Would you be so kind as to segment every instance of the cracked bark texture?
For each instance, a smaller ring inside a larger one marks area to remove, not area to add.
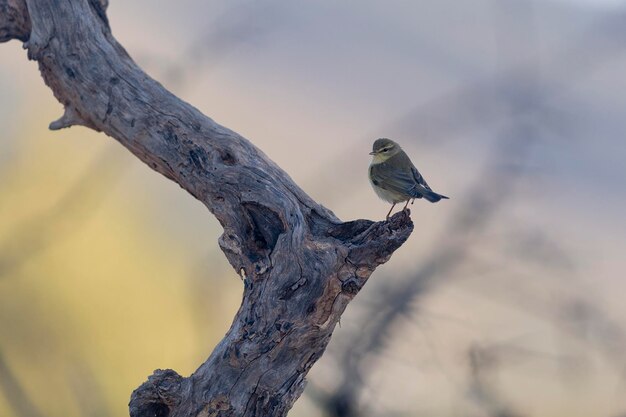
[[[23,40],[30,59],[37,60],[43,79],[66,109],[63,116],[49,125],[54,130],[79,125],[103,132],[117,140],[147,165],[175,182],[205,204],[224,228],[219,244],[233,268],[245,277],[243,301],[230,329],[206,361],[190,377],[182,377],[172,370],[158,370],[131,394],[130,416],[284,416],[304,389],[306,373],[322,355],[344,309],[363,286],[375,268],[388,260],[393,252],[408,238],[414,227],[407,212],[400,212],[384,223],[361,220],[344,223],[308,196],[275,164],[251,143],[236,133],[218,124],[169,92],[142,71],[112,36],[106,15],[107,0],[0,0],[0,41]]]

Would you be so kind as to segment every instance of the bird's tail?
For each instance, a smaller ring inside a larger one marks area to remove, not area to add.
[[[423,197],[429,201],[429,202],[434,203],[439,201],[442,199],[449,199],[449,197],[439,194],[430,190],[424,190],[423,195]]]

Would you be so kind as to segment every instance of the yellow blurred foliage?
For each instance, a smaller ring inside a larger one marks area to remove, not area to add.
[[[99,406],[111,407],[111,414],[124,415],[130,394],[156,368],[172,368],[184,374],[190,373],[208,356],[207,347],[217,342],[227,327],[234,311],[219,315],[218,311],[235,310],[241,285],[230,272],[224,283],[189,268],[192,263],[180,242],[168,242],[167,234],[146,218],[146,202],[128,201],[123,189],[134,177],[145,174],[137,168],[141,163],[113,140],[83,128],[75,128],[56,133],[45,132],[46,122],[43,118],[33,121],[17,142],[16,156],[3,173],[4,179],[0,185],[0,250],[0,349],[11,371],[36,407],[47,416],[83,416],[84,399],[90,380],[100,393]],[[190,299],[195,281],[201,282],[208,294],[220,293],[220,301],[202,303],[197,310]],[[0,400],[0,416],[14,415],[5,398]],[[150,172],[155,181],[166,183],[164,178]],[[180,199],[194,200],[179,189]],[[198,280],[190,280],[192,274],[200,274]],[[208,250],[218,248],[214,241]],[[219,267],[211,274],[220,275]]]

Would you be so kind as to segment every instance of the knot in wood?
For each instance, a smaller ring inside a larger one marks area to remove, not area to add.
[[[163,370],[158,369],[144,383],[133,392],[129,406],[131,417],[166,417],[171,413],[171,408],[179,404],[181,396],[181,386],[183,379],[181,376],[171,369]]]
[[[357,294],[361,288],[361,285],[356,279],[352,278],[342,283],[342,287],[341,288],[342,292],[347,294],[353,297],[353,296]]]

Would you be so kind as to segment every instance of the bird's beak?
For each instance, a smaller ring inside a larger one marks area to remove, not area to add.
[[[373,152],[373,151],[368,154],[370,155],[375,155],[376,153],[377,152]]]

